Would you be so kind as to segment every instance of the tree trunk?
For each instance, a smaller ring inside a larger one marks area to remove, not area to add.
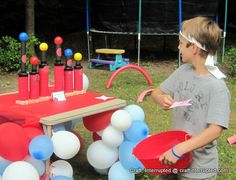
[[[26,31],[29,35],[34,34],[35,34],[35,19],[34,4],[34,0],[27,0],[25,1],[26,3],[25,7],[26,21],[26,28],[25,26]],[[33,45],[30,47],[34,55],[35,52],[34,45]]]

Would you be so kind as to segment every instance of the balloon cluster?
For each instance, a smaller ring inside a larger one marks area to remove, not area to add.
[[[73,170],[71,165],[65,160],[69,159],[73,157],[78,153],[81,148],[82,144],[81,138],[79,134],[73,131],[67,131],[72,128],[72,122],[57,125],[53,127],[53,133],[52,137],[46,136],[43,132],[41,128],[31,127],[22,127],[14,123],[7,122],[0,125],[0,142],[1,146],[0,151],[0,180],[15,180],[17,176],[17,180],[40,180],[44,179],[46,169],[45,160],[48,160],[54,154],[61,159],[54,162],[50,165],[50,176],[51,180],[73,180]]]
[[[90,164],[98,173],[103,174],[108,174],[108,179],[111,180],[119,179],[126,180],[135,180],[135,173],[142,172],[140,171],[144,168],[142,164],[132,153],[134,147],[142,140],[148,136],[149,132],[148,125],[144,122],[145,116],[143,109],[139,105],[131,104],[122,109],[105,112],[95,115],[90,116],[83,118],[83,122],[85,127],[89,130],[93,132],[93,138],[94,142],[88,147],[87,154],[87,159]]]

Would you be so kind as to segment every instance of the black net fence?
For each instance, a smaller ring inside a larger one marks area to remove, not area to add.
[[[139,0],[91,0],[90,12],[91,20],[91,29],[99,31],[108,32],[137,33],[138,29]],[[173,33],[178,33],[179,29],[179,1],[175,0],[142,0],[142,9],[141,28],[142,33],[152,34]],[[219,0],[210,0],[206,1],[202,0],[182,0],[182,14],[183,20],[200,15],[214,18],[217,16],[219,7]]]

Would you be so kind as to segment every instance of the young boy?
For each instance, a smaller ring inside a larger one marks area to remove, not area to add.
[[[221,30],[213,20],[205,17],[197,17],[192,19],[184,21],[182,25],[182,30],[179,36],[179,44],[178,48],[181,54],[182,60],[185,63],[172,73],[158,88],[153,91],[152,96],[155,103],[159,104],[162,109],[169,110],[171,105],[176,101],[181,101],[191,99],[190,106],[177,107],[173,108],[173,128],[177,130],[183,130],[192,135],[191,139],[178,144],[174,147],[163,154],[159,159],[163,163],[167,165],[174,165],[186,152],[193,152],[193,160],[189,170],[183,173],[179,173],[175,175],[160,176],[160,179],[182,179],[180,180],[205,179],[210,180],[215,179],[218,171],[218,155],[216,145],[216,139],[220,137],[223,129],[228,128],[228,124],[230,111],[230,93],[223,79],[225,76],[214,64],[214,58],[221,39]]]

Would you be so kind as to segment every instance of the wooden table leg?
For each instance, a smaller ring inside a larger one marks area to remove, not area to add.
[[[45,171],[44,180],[50,180],[50,158],[46,160],[45,169]],[[52,136],[52,126],[48,125],[44,125],[43,123],[43,128],[45,135],[46,135],[50,137]]]

